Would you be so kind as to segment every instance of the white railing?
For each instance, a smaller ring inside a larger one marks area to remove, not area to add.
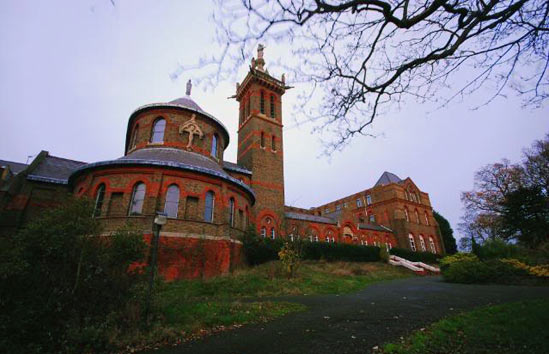
[[[415,272],[419,272],[423,273],[427,270],[435,273],[439,273],[440,269],[436,267],[431,266],[422,262],[412,262],[403,258],[393,255],[391,255],[389,259],[389,264],[397,266],[402,266]]]

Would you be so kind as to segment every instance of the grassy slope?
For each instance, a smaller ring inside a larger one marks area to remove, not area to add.
[[[547,327],[549,320],[549,300],[539,300],[535,301],[521,302],[481,308],[473,311],[450,317],[435,323],[425,330],[417,332],[400,343],[387,344],[384,348],[384,353],[517,353],[531,354],[548,352],[549,334]]]

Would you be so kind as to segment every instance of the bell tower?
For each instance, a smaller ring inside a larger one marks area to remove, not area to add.
[[[257,59],[252,58],[249,71],[242,83],[237,83],[235,99],[240,103],[239,111],[238,150],[237,163],[252,171],[251,185],[256,195],[256,202],[254,208],[255,223],[259,225],[266,216],[274,217],[276,221],[281,222],[284,212],[284,182],[283,159],[283,133],[281,97],[289,87],[285,83],[284,74],[280,80],[271,76],[265,66],[265,61],[263,57],[265,47],[260,44],[257,50]]]

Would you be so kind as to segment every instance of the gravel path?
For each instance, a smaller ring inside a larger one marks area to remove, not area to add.
[[[348,295],[305,296],[277,298],[281,300],[303,303],[309,307],[308,311],[289,315],[265,324],[251,325],[234,330],[216,334],[201,340],[184,344],[178,347],[154,351],[154,353],[182,353],[205,354],[224,353],[228,354],[311,353],[318,354],[371,353],[373,347],[395,340],[440,319],[445,316],[478,306],[528,299],[549,297],[549,287],[508,286],[490,285],[466,285],[443,283],[439,277],[418,277],[375,284],[367,287],[359,292]]]

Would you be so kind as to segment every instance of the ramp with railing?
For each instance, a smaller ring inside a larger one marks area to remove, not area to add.
[[[433,273],[437,274],[440,273],[440,268],[436,267],[426,264],[422,262],[413,262],[397,256],[391,255],[389,258],[389,264],[396,266],[402,266],[415,272],[419,274],[423,274],[424,275],[429,273]]]

